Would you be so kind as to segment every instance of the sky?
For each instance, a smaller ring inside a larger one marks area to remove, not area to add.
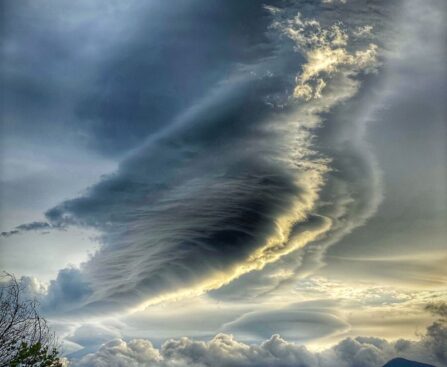
[[[39,298],[41,310],[63,343],[63,353],[74,367],[131,366],[237,366],[374,367],[398,356],[447,367],[447,130],[446,3],[442,0],[194,0],[146,1],[66,0],[3,0],[0,40],[2,100],[0,147],[0,269],[16,274],[28,295]]]

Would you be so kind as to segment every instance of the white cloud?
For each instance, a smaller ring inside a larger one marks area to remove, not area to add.
[[[348,1],[346,0],[322,0],[322,3],[329,4],[337,2],[344,4]]]
[[[300,53],[305,57],[306,61],[302,66],[302,72],[297,78],[297,84],[294,91],[294,96],[307,101],[322,97],[322,92],[329,80],[337,73],[343,73],[346,77],[351,78],[362,72],[368,72],[375,71],[378,66],[378,46],[371,43],[362,49],[349,50],[348,46],[350,35],[361,36],[371,35],[372,26],[359,26],[356,30],[352,31],[345,27],[343,23],[337,22],[328,27],[322,27],[319,21],[312,19],[303,19],[300,13],[294,17],[281,18],[282,14],[276,9],[267,8],[277,19],[273,24],[274,28],[278,29],[294,41]]]
[[[148,364],[156,366],[162,359],[158,350],[153,347],[152,343],[146,340],[138,339],[127,342],[119,339],[109,342],[99,349],[96,353],[85,356],[82,360],[77,363],[72,364],[76,366],[103,367],[128,367],[147,366]]]
[[[426,334],[418,341],[399,340],[394,342],[390,342],[384,339],[368,337],[347,338],[334,346],[323,351],[313,352],[302,346],[286,341],[278,335],[274,335],[269,339],[259,344],[251,345],[239,342],[231,335],[219,334],[209,341],[196,341],[185,337],[166,341],[158,350],[149,341],[141,339],[132,340],[128,342],[118,339],[105,344],[95,353],[87,355],[78,361],[73,361],[73,367],[137,367],[141,366],[166,367],[230,367],[235,366],[257,367],[266,366],[273,367],[277,366],[326,367],[376,367],[382,365],[392,358],[403,357],[427,363],[434,363],[440,366],[446,366],[447,332],[446,326],[438,322],[428,328]]]

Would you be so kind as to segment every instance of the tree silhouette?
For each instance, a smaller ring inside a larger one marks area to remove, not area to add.
[[[38,306],[38,302],[34,299],[30,299],[26,297],[23,286],[17,280],[14,275],[7,273],[3,273],[0,277],[0,367],[62,367],[63,365],[59,355],[57,341],[54,334],[48,327],[46,320],[40,316],[37,310]]]

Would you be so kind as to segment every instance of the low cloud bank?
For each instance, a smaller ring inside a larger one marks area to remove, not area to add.
[[[135,339],[127,342],[120,339],[113,340],[105,344],[97,351],[71,363],[72,367],[100,367],[104,366],[117,367],[133,367],[142,366],[165,367],[209,367],[255,366],[284,367],[290,366],[311,367],[380,367],[392,358],[400,357],[440,366],[447,366],[447,328],[445,322],[441,320],[429,326],[425,334],[417,342],[403,339],[391,342],[384,339],[372,337],[346,338],[334,346],[320,352],[313,352],[304,347],[287,341],[276,335],[260,344],[249,345],[235,340],[232,335],[218,334],[211,340],[207,342],[193,340],[185,337],[166,341],[160,348],[155,348],[150,341],[142,339]]]

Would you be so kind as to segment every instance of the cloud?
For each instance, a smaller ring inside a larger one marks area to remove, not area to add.
[[[224,325],[222,330],[227,333],[235,334],[247,338],[264,339],[270,337],[273,333],[277,333],[290,340],[301,342],[319,338],[344,331],[348,328],[348,324],[327,311],[307,310],[300,310],[298,305],[296,306],[290,306],[284,309],[279,309],[263,311],[259,311],[248,313],[231,322]]]
[[[441,318],[446,319],[447,317],[447,303],[443,302],[433,302],[426,305],[425,310],[429,311],[431,313],[436,316],[440,316]]]
[[[46,294],[41,300],[44,309],[62,308],[69,310],[76,307],[76,304],[89,296],[92,292],[91,288],[80,270],[75,268],[66,268],[59,271],[56,279],[51,281]]]
[[[96,352],[85,356],[79,360],[72,362],[73,366],[81,367],[86,366],[92,367],[111,366],[143,366],[149,364],[154,367],[191,366],[199,367],[264,366],[274,367],[278,366],[325,367],[339,366],[344,367],[375,367],[383,365],[392,358],[401,357],[446,367],[445,349],[440,349],[446,346],[447,338],[445,325],[435,323],[428,328],[426,334],[419,341],[399,340],[392,342],[379,338],[365,337],[347,338],[330,348],[317,352],[313,352],[302,346],[286,341],[278,335],[274,335],[267,340],[259,344],[247,344],[239,342],[230,335],[224,334],[218,334],[208,342],[192,340],[186,337],[167,341],[157,350],[148,340],[138,339],[127,342],[120,340],[112,341],[104,345]]]
[[[427,328],[427,335],[424,341],[425,344],[442,363],[447,364],[447,330],[445,322],[440,321],[436,322]]]
[[[132,366],[154,365],[160,361],[161,357],[159,351],[155,349],[150,341],[138,339],[127,342],[119,339],[108,343],[97,352],[95,354],[86,356],[77,364],[80,366],[102,367],[111,366],[119,366],[123,367]]]
[[[39,281],[37,278],[33,277],[26,276],[22,276],[19,280],[20,285],[22,290],[24,300],[25,299],[35,299],[33,298],[39,299],[43,297],[47,294],[48,290],[48,285]]]
[[[387,17],[394,11],[392,6],[380,6],[380,17],[375,13],[365,19],[357,14],[361,6],[360,2],[355,2],[351,8],[345,12],[340,12],[331,8],[318,13],[317,5],[298,6],[285,9],[275,8],[268,8],[273,17],[272,26],[280,40],[290,40],[289,31],[294,29],[299,38],[308,39],[308,44],[301,40],[293,45],[304,53],[319,45],[323,48],[331,46],[331,39],[347,40],[347,46],[336,46],[351,55],[360,50],[367,50],[371,42],[367,36],[366,40],[356,40],[351,34],[361,24],[374,24],[374,31],[380,24],[380,30],[374,32],[374,41],[378,41],[377,55],[369,59],[373,63],[359,64],[366,67],[365,71],[356,70],[356,65],[328,65],[333,73],[328,75],[324,70],[319,77],[324,83],[310,84],[310,90],[318,90],[322,97],[310,99],[301,105],[300,114],[309,126],[318,125],[318,133],[313,136],[314,144],[313,148],[329,160],[329,169],[324,176],[324,183],[319,190],[317,203],[312,214],[321,218],[330,218],[331,224],[329,229],[317,239],[281,258],[273,264],[269,264],[261,271],[243,276],[218,290],[211,292],[213,296],[229,299],[261,297],[266,297],[269,292],[292,286],[294,279],[305,276],[324,264],[324,255],[328,247],[339,241],[373,216],[382,200],[382,187],[381,171],[368,143],[364,141],[364,133],[367,122],[373,118],[374,108],[379,108],[380,87],[377,76],[368,74],[373,70],[365,65],[377,66],[382,57],[383,39],[388,36]],[[302,74],[297,73],[298,82]],[[307,16],[297,16],[298,12]],[[334,29],[339,29],[340,37]],[[318,21],[314,20],[316,11]],[[325,86],[322,90],[318,85]]]
[[[231,73],[235,63],[248,63],[259,57],[265,57],[262,47],[271,48],[266,42],[263,30],[268,20],[262,13],[262,9],[258,3],[239,3],[234,1],[223,6],[218,6],[202,0],[195,0],[186,5],[183,1],[174,0],[174,4],[168,5],[162,1],[157,0],[148,5],[134,4],[129,8],[140,11],[144,18],[137,23],[138,27],[124,42],[116,44],[109,58],[102,63],[100,69],[86,88],[86,92],[76,105],[76,114],[81,124],[85,125],[91,135],[90,145],[109,155],[126,152],[143,143],[147,137],[167,127],[180,114],[207,94],[222,77]]]
[[[357,134],[363,123],[361,116],[337,116],[337,108],[357,94],[366,75],[377,64],[375,48],[366,41],[351,42],[348,35],[352,26],[346,16],[346,23],[334,19],[338,11],[312,6],[312,12],[325,11],[320,22],[298,14],[299,5],[284,9],[270,7],[268,15],[259,3],[256,12],[261,18],[261,35],[252,34],[251,49],[256,50],[254,57],[241,56],[237,63],[232,59],[229,73],[210,84],[206,96],[193,100],[164,126],[126,156],[115,173],[105,177],[79,197],[65,201],[45,212],[48,225],[53,228],[71,226],[92,227],[102,233],[100,250],[78,269],[64,269],[50,286],[47,307],[62,313],[65,308],[91,310],[140,309],[155,303],[203,293],[220,288],[243,276],[267,268],[277,273],[274,264],[286,265],[283,274],[298,274],[300,267],[321,256],[327,247],[364,222],[374,211],[380,199],[380,182],[372,155]],[[296,88],[310,88],[313,98],[297,98]],[[251,14],[253,8],[249,6],[241,14]],[[291,261],[298,256],[302,261]]]
[[[332,76],[337,73],[343,72],[350,76],[354,76],[360,72],[368,72],[375,71],[378,65],[377,54],[377,45],[370,43],[365,50],[357,50],[351,53],[347,50],[349,36],[348,29],[345,29],[343,23],[336,23],[328,28],[322,28],[321,24],[315,19],[303,19],[300,13],[293,18],[284,20],[280,18],[273,23],[273,26],[279,29],[294,41],[306,60],[302,67],[302,71],[297,79],[297,84],[293,92],[294,96],[308,101],[314,98],[321,98],[323,91],[327,84],[327,78]],[[273,14],[277,17],[281,12],[275,11]]]
[[[33,278],[23,278],[27,288],[41,297],[46,312],[77,318],[80,312],[107,315],[110,310],[130,318],[126,311],[207,293],[219,304],[214,310],[197,314],[205,319],[219,313],[212,321],[204,320],[194,332],[202,337],[212,335],[225,323],[224,331],[264,340],[277,331],[288,341],[331,335],[347,328],[335,311],[287,307],[276,309],[260,304],[270,295],[270,301],[287,303],[291,298],[310,295],[340,300],[342,307],[361,308],[362,316],[374,307],[392,307],[427,296],[383,287],[364,289],[360,284],[335,283],[316,278],[295,283],[322,265],[327,248],[364,223],[373,215],[382,198],[380,170],[364,136],[365,125],[371,118],[377,95],[383,92],[374,81],[383,77],[371,74],[391,51],[386,41],[395,18],[388,18],[389,10],[397,6],[385,1],[357,0],[344,7],[337,2],[288,1],[287,7],[262,6],[262,2],[227,2],[219,7],[206,1],[193,1],[190,6],[160,6],[142,11],[144,22],[116,22],[136,25],[132,33],[116,26],[116,32],[97,32],[84,17],[74,28],[67,26],[81,41],[47,49],[48,34],[59,34],[53,27],[43,33],[26,31],[23,40],[35,33],[46,42],[28,41],[47,55],[55,51],[54,63],[42,63],[31,81],[22,70],[16,70],[7,81],[13,92],[6,100],[23,105],[27,121],[39,105],[39,111],[50,111],[52,103],[60,104],[55,95],[70,96],[69,109],[36,118],[51,121],[71,119],[91,150],[122,157],[120,167],[72,199],[53,201],[44,221],[23,224],[1,234],[5,237],[24,232],[65,228],[69,226],[92,227],[101,232],[101,249],[79,267],[63,269],[48,287],[39,285]],[[278,347],[248,346],[225,334],[206,344],[186,338],[172,343],[168,354],[146,342],[121,341],[102,349],[100,363],[110,366],[113,355],[132,365],[151,358],[157,363],[211,363],[212,358],[219,360],[225,345],[250,363],[256,360],[250,349],[272,363],[320,364],[338,361],[340,366],[379,364],[402,350],[416,358],[430,350],[431,358],[445,359],[444,324],[436,323],[429,328],[423,342],[402,341],[394,343],[372,338],[352,338],[323,354],[313,353],[275,336],[268,341]],[[368,268],[380,269],[380,276],[392,275],[423,284],[439,284],[441,277],[421,277],[417,267],[430,269],[422,274],[433,274],[433,260],[405,265],[398,259],[345,261],[341,267],[351,280]],[[41,82],[58,80],[59,60],[76,59],[76,71],[82,72],[85,61],[72,58],[73,53],[84,55],[91,53],[103,56],[88,66],[87,83],[64,82],[77,90],[72,94],[52,83],[47,92]],[[143,328],[156,335],[160,329],[177,337],[199,320],[181,321],[189,316],[188,311],[175,317],[151,315]],[[73,349],[85,344],[96,345],[119,336],[118,332],[92,324],[71,335]],[[124,34],[111,48],[94,48],[99,33],[109,40]],[[247,301],[242,310],[235,307],[218,312],[220,300]],[[371,312],[366,327],[381,328],[380,312]],[[420,109],[416,102],[412,108],[400,106],[399,121]],[[86,48],[78,48],[87,36],[80,29],[88,28],[95,41]],[[404,32],[414,53],[427,54],[412,44],[413,37]],[[410,3],[415,13],[426,18],[428,13]],[[142,329],[136,312],[132,325]],[[15,63],[12,51],[7,58],[9,67]],[[419,85],[419,79],[410,78],[406,84]],[[431,306],[431,311],[443,313],[441,306]],[[418,57],[408,57],[409,63],[418,63]],[[365,241],[352,241],[360,249]],[[395,153],[382,154],[391,161]],[[46,60],[35,55],[28,60]],[[204,354],[195,359],[194,350]],[[400,241],[406,250],[411,244]],[[273,350],[289,350],[287,355]],[[88,338],[94,332],[99,338]]]
[[[142,15],[148,12],[150,7],[129,0],[125,5],[83,0],[74,3],[49,0],[43,6],[37,6],[28,2],[19,4],[13,1],[4,1],[5,21],[2,37],[5,47],[1,49],[4,66],[0,74],[0,78],[5,88],[4,98],[5,102],[4,116],[8,121],[13,120],[14,124],[4,124],[6,141],[21,138],[28,144],[33,141],[44,142],[53,147],[63,143],[71,145],[97,147],[100,141],[97,131],[101,128],[93,128],[91,121],[77,117],[77,105],[86,93],[91,90],[98,66],[114,54],[116,45],[120,45],[131,32]],[[118,139],[109,139],[108,144],[115,143],[118,149]],[[28,17],[33,17],[33,22],[27,22]],[[128,22],[131,17],[135,22]]]
[[[53,226],[46,222],[35,222],[37,221],[29,223],[19,225],[15,227],[15,229],[8,231],[1,232],[0,236],[7,237],[24,232],[29,231],[48,230],[54,228]]]
[[[371,37],[372,35],[373,27],[370,25],[367,25],[363,26],[359,26],[353,31],[353,35],[358,38],[367,37]]]
[[[46,217],[56,225],[75,224],[93,226],[105,233],[103,239],[105,245],[85,266],[84,271],[93,283],[93,288],[105,294],[95,293],[100,299],[115,294],[125,302],[132,301],[134,287],[138,287],[141,294],[156,295],[162,291],[192,280],[208,282],[205,287],[214,288],[246,271],[259,268],[313,238],[327,226],[327,221],[320,219],[318,225],[306,225],[306,215],[316,197],[314,192],[321,180],[319,170],[324,170],[324,164],[316,161],[313,168],[297,170],[289,165],[289,158],[273,148],[257,158],[255,153],[268,148],[259,138],[256,146],[244,151],[238,140],[258,117],[246,113],[240,103],[249,103],[259,111],[266,110],[263,106],[242,96],[225,96],[227,87],[217,94],[219,105],[213,100],[206,102],[166,135],[151,141],[131,158],[121,164],[120,172],[92,188],[87,196],[66,202],[48,212]],[[222,120],[244,121],[246,125],[238,127],[232,123],[232,133],[239,131],[238,139],[228,136],[229,141],[233,140],[231,152],[223,150],[226,146],[212,144],[229,133],[228,128],[215,125]],[[303,232],[294,234],[290,225],[296,221],[302,221]],[[136,259],[142,265],[131,270],[128,265]],[[299,149],[306,155],[306,134]],[[245,94],[244,85],[231,86],[231,94],[236,87]],[[207,263],[196,263],[207,256]],[[293,242],[284,242],[293,235]],[[127,271],[127,276],[120,275],[120,271]],[[232,104],[224,100],[229,97]]]
[[[85,323],[76,329],[73,334],[70,335],[64,339],[64,344],[68,339],[70,343],[71,342],[81,346],[86,346],[90,348],[95,346],[99,347],[100,345],[108,342],[113,339],[119,338],[121,336],[118,330],[114,329],[116,328],[107,327],[100,325]]]
[[[346,0],[322,0],[322,3],[330,4],[332,3],[339,2],[343,4],[344,4],[348,1]]]

